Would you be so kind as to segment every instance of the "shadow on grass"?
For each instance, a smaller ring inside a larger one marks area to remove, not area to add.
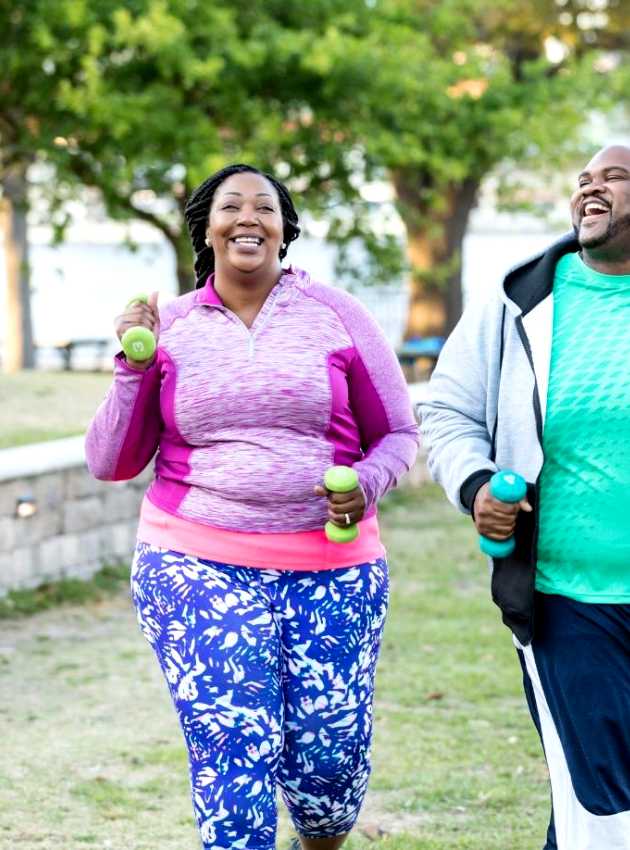
[[[0,598],[0,620],[4,620],[29,616],[48,609],[62,605],[73,605],[99,601],[119,592],[129,585],[129,564],[107,565],[88,580],[69,578],[43,584],[36,588],[32,589],[10,591],[6,596]]]

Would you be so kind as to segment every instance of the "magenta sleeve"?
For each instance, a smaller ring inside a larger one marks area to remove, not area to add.
[[[406,382],[396,356],[374,319],[364,308],[358,307],[353,313],[351,322],[345,322],[352,336],[357,353],[349,371],[350,403],[359,428],[364,458],[354,465],[369,508],[398,483],[402,475],[410,469],[416,458],[419,442],[419,430],[414,417]]]
[[[98,409],[88,428],[86,436],[86,461],[91,474],[101,480],[128,480],[139,474],[147,465],[157,450],[161,429],[160,404],[160,366],[158,360],[143,372],[130,368],[122,356],[115,357],[114,380],[106,397]]]
[[[354,465],[369,508],[373,505],[386,493],[397,485],[402,475],[410,469],[416,458],[419,440],[419,431],[414,419],[404,378],[400,376],[402,387],[398,387],[398,362],[392,353],[391,362],[380,363],[381,378],[389,374],[394,392],[379,394],[363,361],[358,357],[352,367],[350,389],[351,403],[361,434],[364,458]]]

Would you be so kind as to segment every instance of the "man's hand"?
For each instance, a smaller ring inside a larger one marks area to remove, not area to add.
[[[480,487],[475,497],[473,509],[474,521],[477,531],[485,537],[496,540],[503,540],[508,538],[513,534],[516,522],[517,515],[520,510],[531,512],[532,508],[526,498],[517,503],[508,503],[497,500],[490,493],[490,486],[489,482]]]

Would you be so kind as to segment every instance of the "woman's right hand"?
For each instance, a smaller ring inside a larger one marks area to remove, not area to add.
[[[160,322],[157,304],[159,293],[155,291],[150,294],[147,304],[139,301],[131,303],[126,307],[125,312],[115,318],[115,331],[120,341],[124,333],[131,327],[142,326],[151,330],[157,343],[159,339],[160,327]],[[132,361],[131,365],[136,368],[145,369],[155,360],[155,355],[148,360],[144,361]]]

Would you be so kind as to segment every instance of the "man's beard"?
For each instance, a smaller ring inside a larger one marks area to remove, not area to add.
[[[630,213],[613,220],[611,216],[606,231],[600,235],[589,238],[588,236],[582,239],[579,236],[579,226],[574,225],[573,229],[577,240],[582,248],[591,249],[600,247],[615,238],[620,234],[627,232],[629,247],[630,249]]]

